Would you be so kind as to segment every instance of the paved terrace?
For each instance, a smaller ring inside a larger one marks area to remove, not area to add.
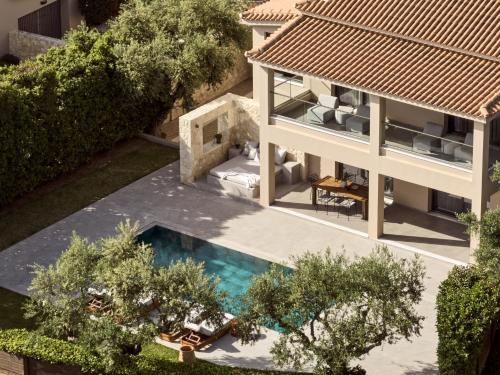
[[[167,226],[228,247],[274,261],[285,261],[293,254],[297,255],[307,250],[314,251],[324,250],[328,245],[333,251],[340,252],[344,248],[348,255],[366,255],[376,245],[375,241],[317,223],[309,221],[275,210],[250,205],[179,184],[177,162],[149,175],[24,240],[0,253],[0,286],[26,294],[31,278],[29,265],[35,262],[44,265],[52,264],[66,246],[73,230],[92,240],[113,234],[114,228],[123,219],[138,220],[142,226],[156,222],[163,223]],[[437,374],[436,358],[435,299],[439,284],[453,265],[444,261],[423,256],[427,271],[425,280],[426,290],[418,309],[426,318],[421,336],[414,339],[412,343],[406,341],[376,349],[361,362],[370,374]],[[198,353],[198,357],[225,364],[251,367],[268,368],[273,366],[268,350],[277,334],[269,330],[263,339],[254,346],[242,346],[229,335],[211,347]],[[413,256],[411,252],[391,246],[392,250],[402,257]]]

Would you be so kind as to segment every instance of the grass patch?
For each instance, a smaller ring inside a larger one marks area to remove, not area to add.
[[[32,320],[28,320],[23,317],[24,312],[22,307],[28,297],[9,290],[4,288],[0,288],[0,329],[23,328],[30,329],[34,329],[34,323]]]
[[[86,165],[69,174],[63,176],[42,186],[0,209],[0,251],[100,199],[144,176],[178,159],[178,150],[170,148],[137,138],[119,143],[113,150],[96,156]]]

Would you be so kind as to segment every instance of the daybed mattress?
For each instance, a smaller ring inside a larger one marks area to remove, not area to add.
[[[229,181],[247,187],[255,187],[260,185],[260,165],[258,161],[253,160],[249,160],[243,155],[239,155],[213,168],[209,172],[209,174],[220,179]],[[275,165],[275,174],[278,175],[282,169],[282,166]]]

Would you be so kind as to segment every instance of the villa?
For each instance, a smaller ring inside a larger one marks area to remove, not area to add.
[[[500,157],[500,94],[498,33],[499,5],[495,0],[442,1],[376,0],[368,4],[355,0],[270,0],[241,13],[241,22],[252,27],[253,49],[246,54],[253,67],[253,100],[229,94],[182,116],[180,122],[181,182],[211,187],[234,196],[357,231],[374,240],[383,236],[399,241],[403,237],[418,248],[432,248],[446,257],[454,253],[453,244],[461,241],[458,259],[467,262],[477,243],[463,235],[464,228],[455,219],[455,213],[470,210],[480,218],[486,208],[500,205],[500,195],[489,177],[491,167]]]
[[[62,44],[60,40],[66,31],[80,24],[82,19],[77,0],[26,0],[22,1],[0,0],[0,57],[9,54],[14,55],[22,59],[33,57],[53,46]]]

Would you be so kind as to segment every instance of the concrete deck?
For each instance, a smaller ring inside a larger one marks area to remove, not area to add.
[[[198,237],[269,260],[284,261],[307,250],[319,251],[329,247],[335,252],[345,251],[348,256],[367,255],[377,243],[366,238],[303,219],[272,209],[257,207],[179,184],[178,163],[174,163],[149,175],[22,241],[0,253],[0,286],[26,294],[31,278],[30,265],[36,263],[47,265],[53,263],[68,244],[72,230],[92,240],[113,234],[114,228],[123,219],[137,220],[144,226],[156,222]],[[452,267],[451,263],[423,256],[423,260],[427,270],[422,304],[418,306],[418,312],[426,317],[421,337],[414,337],[413,342],[402,341],[373,350],[362,362],[362,366],[371,374],[437,374],[436,359],[435,300],[439,285]],[[254,346],[240,346],[230,335],[198,355],[212,361],[231,365],[264,368],[273,366],[269,350],[276,333],[271,332]],[[394,246],[389,246],[399,257],[411,257],[414,253]]]
[[[381,240],[388,242],[397,242],[401,245],[431,253],[439,257],[446,257],[458,262],[468,262],[469,256],[469,241],[465,231],[466,227],[453,219],[419,211],[395,204],[386,204],[384,215],[384,234]],[[331,204],[327,213],[324,205],[319,205],[317,210],[311,203],[311,191],[309,183],[300,183],[296,185],[281,185],[277,187],[275,207],[293,212],[357,232],[361,235],[366,235],[368,228],[368,222],[362,219],[359,206],[356,213],[352,210],[350,217],[346,215],[345,209],[333,208]]]

